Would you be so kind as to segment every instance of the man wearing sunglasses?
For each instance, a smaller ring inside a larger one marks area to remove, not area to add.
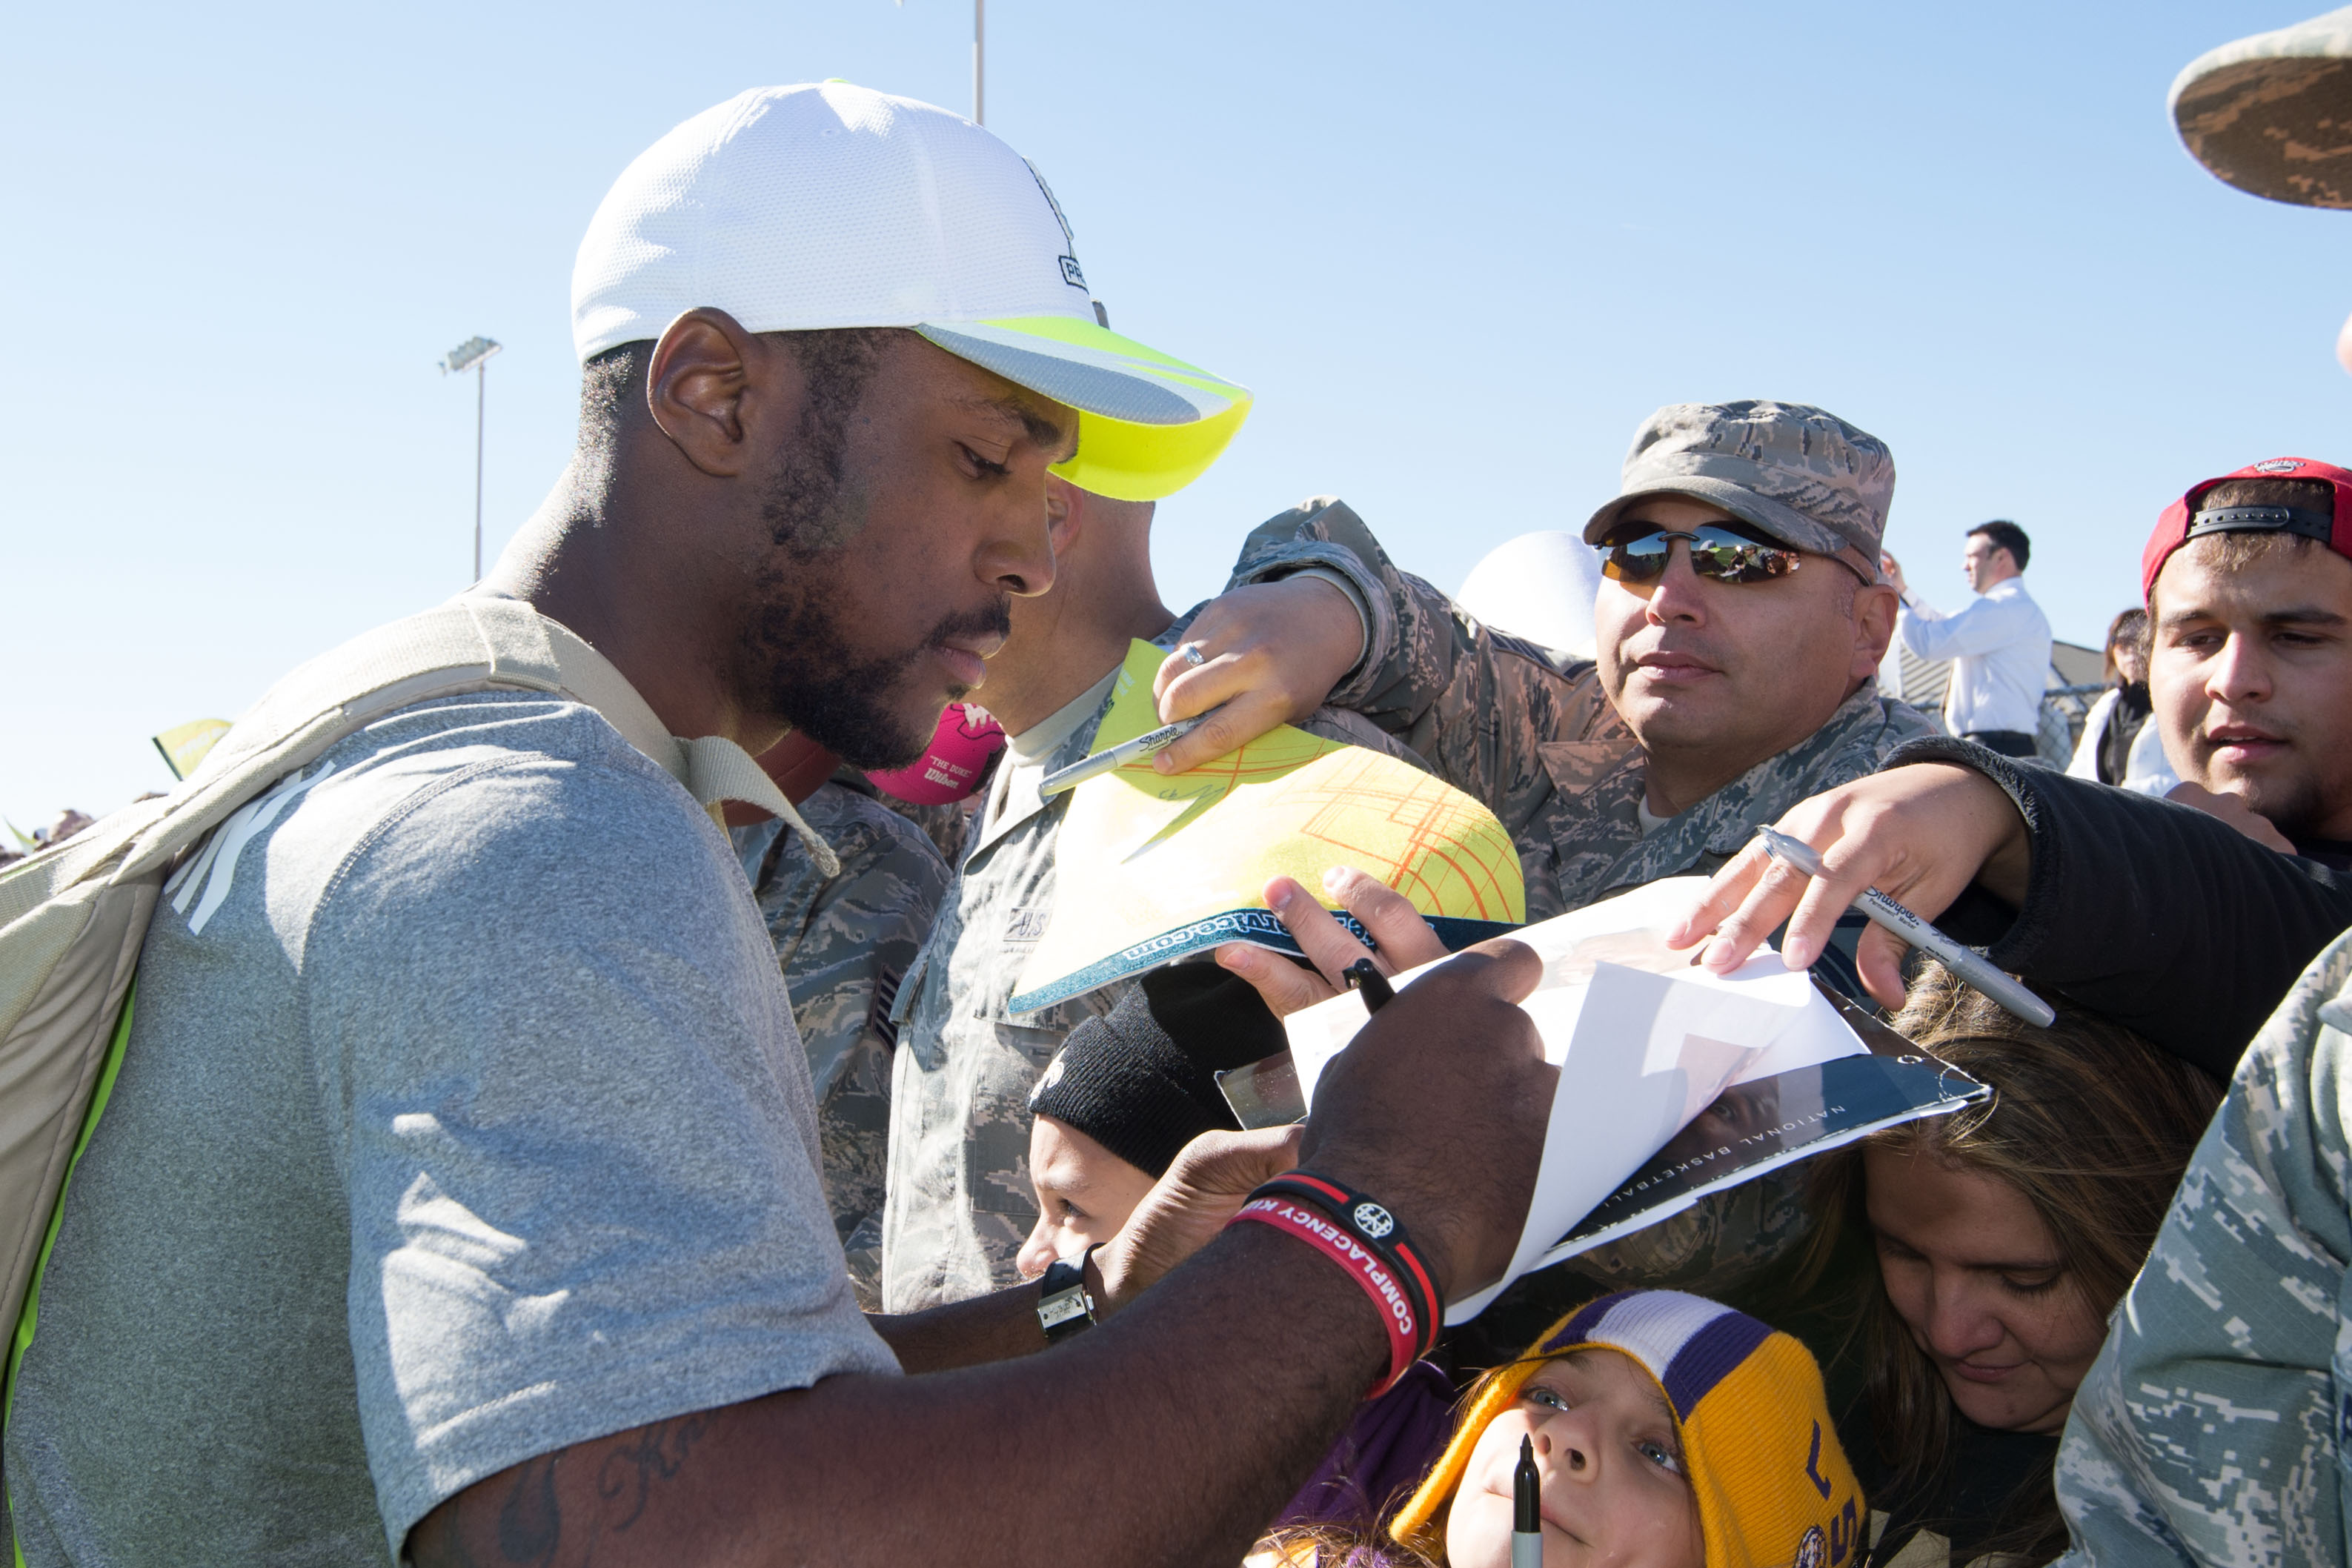
[[[1593,513],[1583,534],[1604,556],[1595,614],[1597,662],[1555,654],[1470,619],[1423,581],[1402,572],[1345,502],[1321,497],[1271,521],[1250,537],[1234,575],[1236,587],[1280,577],[1307,564],[1339,562],[1369,606],[1363,656],[1329,694],[1405,742],[1443,776],[1489,804],[1514,834],[1527,873],[1529,919],[1542,919],[1669,875],[1712,872],[1777,814],[1811,793],[1867,773],[1900,742],[1933,731],[1916,710],[1877,696],[1874,675],[1893,635],[1896,594],[1878,578],[1878,551],[1895,478],[1891,455],[1879,440],[1816,407],[1766,401],[1667,406],[1643,422],[1623,468],[1621,492]],[[1212,660],[1162,672],[1163,711],[1196,713],[1269,680],[1256,668],[1273,645],[1246,627],[1241,594],[1208,605],[1188,635]],[[1163,752],[1177,768],[1201,762],[1199,731]],[[1333,648],[1330,667],[1343,668],[1354,648]]]
[[[1530,921],[1566,911],[1667,876],[1713,873],[1768,824],[1809,795],[1873,773],[1898,744],[1936,732],[1920,712],[1878,695],[1874,674],[1892,639],[1897,596],[1876,569],[1895,473],[1884,443],[1820,408],[1769,400],[1664,407],[1642,425],[1623,467],[1621,492],[1591,515],[1583,536],[1602,552],[1603,577],[1595,601],[1596,661],[1572,660],[1475,622],[1420,579],[1401,573],[1350,508],[1324,497],[1267,522],[1244,545],[1236,586],[1297,572],[1307,540],[1319,540],[1364,598],[1367,651],[1329,695],[1403,740],[1439,773],[1496,810],[1521,852]],[[1584,1260],[1613,1279],[1720,1292],[1787,1251],[1805,1230],[1800,1182],[1769,1176]],[[1279,1015],[1330,995],[1343,966],[1366,952],[1305,890],[1276,885],[1276,908],[1318,965],[1314,973],[1238,943],[1219,951],[1218,961],[1252,981]],[[1205,608],[1188,634],[1213,661],[1162,672],[1163,712],[1183,716],[1246,692],[1273,647],[1234,595]],[[1376,879],[1341,875],[1325,889],[1379,937],[1382,969],[1408,968],[1443,952],[1425,922]],[[1850,960],[1860,919],[1820,961],[1855,996],[1863,994]],[[1333,647],[1324,667],[1344,668],[1348,649]],[[1162,755],[1191,766],[1181,741]]]

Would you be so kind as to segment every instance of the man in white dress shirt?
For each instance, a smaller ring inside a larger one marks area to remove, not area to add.
[[[2011,757],[2035,756],[2040,708],[2051,665],[2052,636],[2046,617],[2027,593],[2021,578],[2031,552],[2024,530],[2010,521],[1992,521],[1969,531],[1962,563],[1977,601],[1948,616],[1914,595],[1894,557],[1882,555],[1883,569],[1902,597],[1895,631],[1903,645],[1922,659],[1954,662],[1943,712],[1948,731]]]

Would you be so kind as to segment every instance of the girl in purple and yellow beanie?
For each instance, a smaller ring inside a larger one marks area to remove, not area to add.
[[[1454,1568],[1509,1568],[1516,1465],[1528,1438],[1540,1481],[1542,1560],[1547,1566],[1618,1564],[1648,1568],[1858,1568],[1868,1511],[1827,1412],[1820,1371],[1798,1341],[1724,1305],[1675,1291],[1636,1291],[1601,1298],[1559,1321],[1517,1360],[1488,1373],[1473,1388],[1446,1447],[1423,1481],[1391,1517],[1381,1542],[1274,1538],[1251,1561],[1307,1567],[1425,1563]]]

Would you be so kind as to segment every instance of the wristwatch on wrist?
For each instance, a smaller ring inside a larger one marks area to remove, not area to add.
[[[1076,1261],[1058,1260],[1049,1266],[1042,1279],[1037,1311],[1039,1323],[1050,1345],[1096,1325],[1096,1303],[1086,1289],[1084,1267],[1087,1254],[1082,1254]]]

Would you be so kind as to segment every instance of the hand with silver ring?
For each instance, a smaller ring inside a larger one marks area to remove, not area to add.
[[[1307,720],[1362,652],[1362,619],[1346,594],[1328,581],[1305,575],[1235,587],[1203,607],[1154,675],[1153,694],[1162,723],[1205,715],[1204,721],[1153,758],[1151,767],[1162,775],[1221,757],[1283,723]]]

